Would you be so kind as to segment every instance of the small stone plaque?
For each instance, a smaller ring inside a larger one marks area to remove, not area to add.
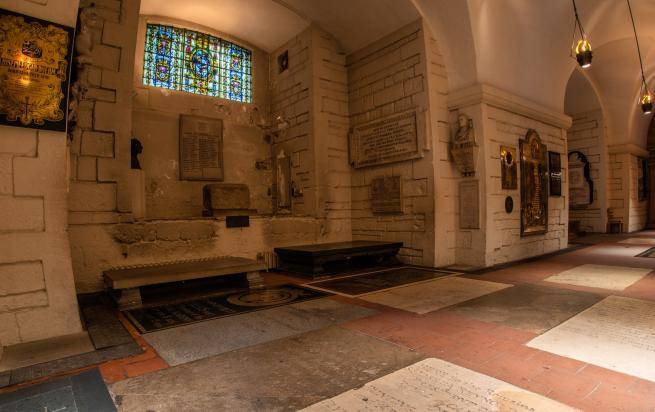
[[[403,210],[402,205],[402,181],[400,176],[392,176],[388,177],[381,177],[373,179],[371,183],[372,212],[376,214],[402,214]]]
[[[479,216],[479,185],[478,180],[471,180],[469,181],[462,181],[459,186],[460,204],[459,211],[460,209],[460,229],[479,229],[480,225]]]
[[[354,127],[351,137],[350,148],[351,163],[357,168],[410,160],[422,157],[417,135],[417,118],[416,111],[411,111]]]
[[[223,122],[219,119],[186,115],[180,115],[180,122],[179,144],[180,152],[180,180],[224,181],[223,159]]]

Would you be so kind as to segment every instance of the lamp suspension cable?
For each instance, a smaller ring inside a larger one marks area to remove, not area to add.
[[[572,50],[575,54],[576,59],[578,63],[582,68],[586,68],[590,67],[593,55],[591,49],[591,45],[587,38],[587,37],[580,20],[575,0],[572,0],[575,18],[573,34],[573,43]],[[579,29],[581,39],[576,43],[575,41],[576,29]]]
[[[635,38],[638,55],[640,66],[642,81],[643,92],[642,96],[640,100],[641,107],[644,114],[648,114],[652,112],[653,106],[653,97],[649,90],[647,82],[645,76],[643,66],[643,61],[640,49],[634,18],[631,7],[630,0],[626,0],[628,7],[630,17]]]

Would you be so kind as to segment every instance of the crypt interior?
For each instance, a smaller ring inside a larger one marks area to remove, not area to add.
[[[166,0],[0,0],[0,411],[422,411],[655,411],[655,148],[655,124],[652,116],[655,82],[655,3],[650,0]]]

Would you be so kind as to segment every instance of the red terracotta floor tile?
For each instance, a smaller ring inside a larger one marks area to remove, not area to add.
[[[129,377],[133,377],[142,375],[148,373],[167,368],[170,366],[161,358],[154,358],[147,360],[130,363],[124,366],[125,371]]]

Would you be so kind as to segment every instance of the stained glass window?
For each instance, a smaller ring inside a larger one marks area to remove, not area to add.
[[[147,24],[144,61],[143,83],[147,85],[249,103],[252,102],[251,81],[251,52],[235,44],[211,35],[190,30],[163,25]]]

